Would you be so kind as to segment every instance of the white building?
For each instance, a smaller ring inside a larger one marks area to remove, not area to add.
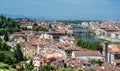
[[[40,55],[41,55],[47,58],[54,58],[52,57],[56,58],[60,57],[65,58],[66,56],[65,52],[60,50],[57,46],[47,45],[41,45],[37,47],[38,52],[37,50],[39,56]]]
[[[118,36],[118,39],[120,39],[120,33]]]
[[[116,38],[116,33],[111,33],[111,38]]]
[[[120,66],[120,45],[116,45],[111,48],[109,48],[108,53],[108,62],[116,66]]]
[[[88,22],[82,22],[81,25],[86,27],[90,26]]]
[[[74,37],[62,36],[62,38],[61,36],[59,40],[60,42],[61,43],[66,43],[75,44],[75,38]]]
[[[17,43],[13,42],[7,42],[7,46],[8,45],[12,47],[16,46]]]
[[[72,58],[79,58],[87,60],[92,59],[97,59],[104,60],[104,58],[100,52],[98,51],[85,50],[81,51],[73,51],[72,56]]]
[[[20,24],[20,27],[26,27],[28,29],[33,29],[32,23],[28,22],[24,22]]]
[[[112,33],[111,34],[111,38],[116,38],[120,39],[120,33],[118,32],[114,32]]]
[[[101,29],[96,29],[95,33],[97,34],[95,35],[99,35],[104,36],[105,34],[105,30]]]
[[[33,59],[33,63],[34,69],[35,71],[39,71],[39,67],[41,66],[40,62],[40,58],[38,57],[34,57]]]
[[[41,33],[40,38],[47,39],[53,39],[53,36],[48,34],[42,34]]]

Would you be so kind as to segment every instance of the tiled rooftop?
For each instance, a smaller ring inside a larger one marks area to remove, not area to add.
[[[102,54],[98,51],[84,50],[86,51],[74,51],[76,57],[77,56],[102,56]]]

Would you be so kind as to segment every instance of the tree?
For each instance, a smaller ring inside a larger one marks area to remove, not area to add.
[[[92,50],[96,50],[102,52],[103,49],[99,42],[91,42],[82,40],[78,40],[77,43],[77,45],[83,48],[89,49]]]
[[[64,68],[67,68],[67,64],[65,62],[64,64]]]
[[[22,64],[20,69],[17,70],[20,71],[24,71],[25,70],[23,66]]]
[[[99,64],[99,66],[102,66],[103,62],[99,59],[98,60],[94,59],[92,59],[91,62],[93,64]]]
[[[3,36],[5,34],[6,30],[2,28],[1,30],[0,28],[0,35]]]
[[[56,71],[56,70],[53,66],[47,65],[42,67],[41,66],[40,71]]]
[[[5,52],[1,51],[0,52],[0,62],[4,62],[3,61],[5,57]]]
[[[6,55],[3,62],[10,65],[14,63],[15,63],[15,58],[13,58],[7,55],[7,57]]]
[[[14,58],[8,54],[4,51],[0,51],[0,62],[3,62],[10,65],[14,63],[15,63],[15,58]]]
[[[37,24],[35,22],[33,25],[33,31],[35,31],[37,27]]]
[[[6,16],[5,18],[2,14],[0,17],[1,19],[5,19],[6,21]]]
[[[7,18],[1,15],[0,18],[0,35],[6,35],[6,33],[7,31],[7,34],[11,34],[17,31],[19,31],[19,29],[20,25],[18,24],[19,23],[14,20],[10,18]]]
[[[64,68],[59,71],[82,71],[84,70],[80,68],[76,69],[78,68]]]
[[[40,26],[36,28],[35,31],[47,31],[47,29],[41,26]]]
[[[9,39],[7,31],[4,36],[4,40],[7,42]]]
[[[18,63],[20,63],[18,62],[25,60],[23,58],[23,54],[21,50],[21,48],[19,44],[16,44],[15,48],[16,48],[14,52],[14,55]]]
[[[83,69],[79,68],[75,71],[83,71]]]
[[[9,51],[10,48],[12,48],[5,43],[7,42],[2,42],[1,44],[1,48],[0,49],[3,51]]]
[[[29,64],[25,64],[25,71],[33,71],[34,68],[32,60],[31,59]]]
[[[29,64],[24,65],[26,66],[25,69],[25,71],[32,71],[33,69],[33,67]]]
[[[2,42],[2,38],[0,36],[0,42]]]
[[[99,58],[98,62],[99,66],[102,66],[103,63]]]

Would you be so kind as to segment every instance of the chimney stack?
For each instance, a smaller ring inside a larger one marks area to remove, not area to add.
[[[104,41],[103,44],[103,54],[105,58],[105,61],[108,62],[108,42]]]

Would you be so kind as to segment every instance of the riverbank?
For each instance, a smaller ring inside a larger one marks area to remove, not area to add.
[[[103,41],[108,41],[106,42],[111,43],[120,44],[120,40],[119,39],[109,38],[111,37],[99,36],[95,36],[95,38]]]
[[[100,41],[99,40],[94,38],[95,33],[94,35],[94,33],[90,33],[89,36],[88,35],[87,37],[85,32],[83,32],[78,35],[77,33],[73,33],[73,35],[76,39],[77,40],[81,39],[86,41],[95,42],[102,42]],[[74,24],[73,26],[72,24],[73,30],[87,30],[89,28],[82,28],[80,27],[76,24]]]

